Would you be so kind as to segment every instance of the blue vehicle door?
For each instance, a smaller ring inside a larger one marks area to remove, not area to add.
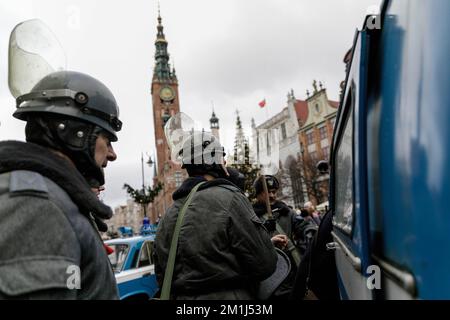
[[[338,273],[338,283],[342,299],[373,299],[373,292],[368,284],[368,276],[372,274],[369,250],[369,230],[367,194],[366,127],[366,111],[367,69],[369,54],[370,34],[364,30],[357,32],[353,49],[353,56],[350,70],[347,77],[345,93],[337,118],[333,141],[331,160],[330,199],[331,210],[333,210],[333,243],[329,244],[329,249],[335,249],[335,256]]]
[[[158,288],[154,268],[153,257],[152,253],[153,247],[153,241],[147,240],[142,244],[139,255],[137,267],[142,276],[140,281],[140,285],[145,288],[145,290],[151,298],[155,294]]]

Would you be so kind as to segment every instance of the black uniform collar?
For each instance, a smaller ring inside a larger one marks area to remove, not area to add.
[[[178,199],[182,198],[188,195],[195,186],[200,183],[206,181],[198,190],[203,190],[215,186],[224,185],[228,185],[233,186],[237,188],[233,183],[223,178],[219,178],[208,181],[202,176],[191,177],[187,178],[177,190],[173,193],[172,197],[174,201]]]

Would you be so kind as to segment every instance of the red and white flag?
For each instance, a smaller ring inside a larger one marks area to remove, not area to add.
[[[259,101],[259,106],[262,108],[264,108],[266,104],[266,99],[262,100],[260,103]]]

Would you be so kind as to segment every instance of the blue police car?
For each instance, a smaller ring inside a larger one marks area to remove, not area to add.
[[[153,244],[155,236],[154,234],[122,238],[105,241],[105,244],[113,250],[108,256],[113,267],[119,291],[120,299],[147,300],[153,297],[158,289],[152,257]]]

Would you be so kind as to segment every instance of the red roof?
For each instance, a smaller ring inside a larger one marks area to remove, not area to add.
[[[294,104],[295,109],[297,116],[297,118],[301,124],[304,124],[306,121],[308,117],[308,106],[306,101],[300,100],[296,100],[296,101]]]
[[[297,116],[297,118],[301,125],[302,125],[307,121],[308,117],[308,105],[306,101],[301,100],[297,100],[294,104],[295,109]],[[339,102],[335,101],[329,100],[329,105],[333,108],[337,109],[339,106]]]
[[[335,101],[328,100],[330,101],[328,101],[330,105],[330,106],[336,109],[339,107],[339,102]]]

